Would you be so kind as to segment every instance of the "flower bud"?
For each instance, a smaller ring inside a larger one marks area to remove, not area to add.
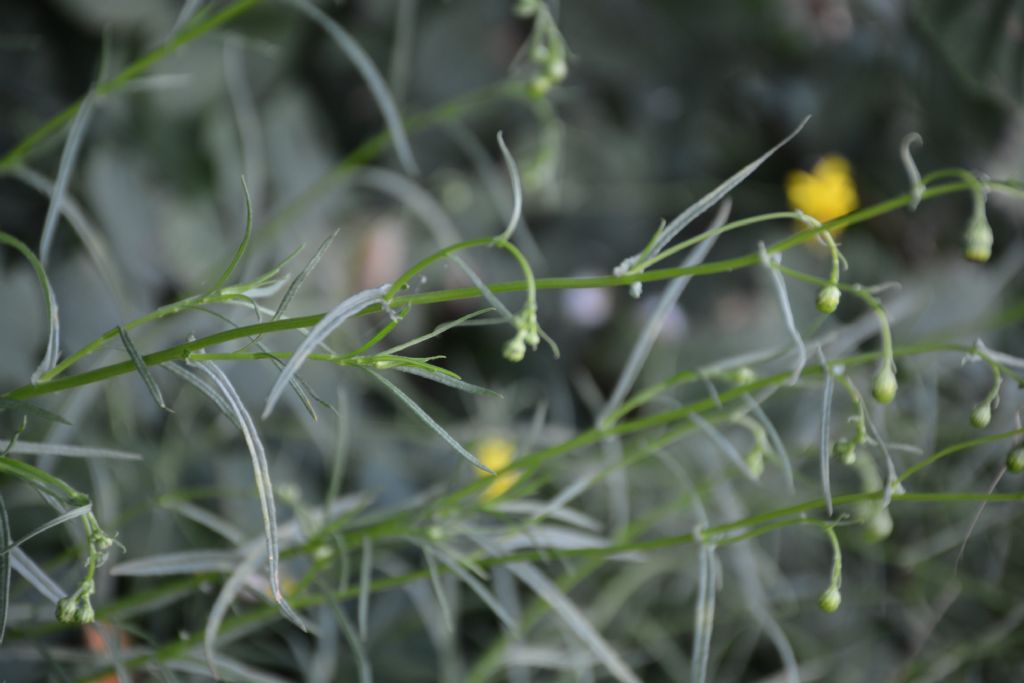
[[[742,366],[735,371],[734,379],[736,384],[740,386],[749,385],[758,379],[757,372],[748,366]]]
[[[856,449],[854,443],[847,439],[839,439],[834,445],[833,450],[833,454],[840,459],[843,464],[848,465],[854,464],[856,460]]]
[[[541,74],[539,74],[530,79],[527,88],[528,93],[531,97],[540,98],[547,94],[553,84],[549,76]]]
[[[511,362],[520,362],[525,357],[526,347],[522,335],[517,334],[504,345],[503,352],[503,357]]]
[[[1019,444],[1009,451],[1006,460],[1006,466],[1009,471],[1013,473],[1018,473],[1024,470],[1024,444]]]
[[[837,309],[841,296],[841,292],[837,286],[830,284],[820,289],[817,295],[816,305],[818,310],[822,313],[827,314],[831,314]]]
[[[763,473],[765,468],[764,453],[760,447],[754,446],[747,454],[745,458],[745,462],[751,476],[755,479],[759,479]]]
[[[865,536],[869,542],[879,542],[889,537],[893,531],[894,525],[891,514],[885,509],[881,509],[870,517],[866,523]]]
[[[818,605],[820,609],[827,613],[833,613],[838,610],[841,603],[841,594],[839,590],[836,586],[829,586],[821,595],[818,601]]]
[[[970,226],[964,236],[965,242],[964,254],[967,259],[982,263],[987,262],[991,257],[992,247],[994,240],[992,230],[983,210],[975,214]]]
[[[547,64],[547,68],[546,72],[548,77],[555,83],[557,83],[565,80],[568,74],[568,68],[565,59],[560,57],[556,57],[549,60]]]
[[[970,422],[973,427],[980,429],[987,427],[991,420],[992,411],[991,410],[991,403],[984,402],[977,405],[970,414]]]
[[[69,596],[58,600],[56,608],[56,618],[61,623],[68,624],[72,624],[76,623],[76,615],[77,611],[76,606],[77,598],[74,596]]]
[[[875,377],[872,389],[872,393],[874,397],[879,403],[888,404],[892,402],[896,394],[898,387],[896,377],[891,367],[887,364],[879,371]]]

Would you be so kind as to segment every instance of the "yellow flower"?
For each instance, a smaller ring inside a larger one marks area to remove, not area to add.
[[[478,446],[475,453],[479,460],[485,465],[497,473],[509,466],[513,461],[516,450],[514,444],[501,437],[490,437],[483,440]],[[492,481],[481,493],[481,498],[485,501],[490,501],[496,499],[510,489],[518,480],[521,475],[517,472],[507,472],[496,475]],[[477,470],[477,474],[484,477],[492,476],[481,470]]]
[[[823,223],[850,213],[859,207],[859,199],[849,160],[839,155],[831,154],[823,157],[817,162],[810,173],[802,170],[795,170],[788,173],[785,180],[785,189],[788,202],[793,209],[799,210]],[[839,233],[835,230],[833,236]]]

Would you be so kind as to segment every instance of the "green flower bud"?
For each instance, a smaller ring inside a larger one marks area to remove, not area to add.
[[[333,558],[335,551],[331,546],[324,544],[319,544],[313,549],[312,556],[313,560],[317,563],[325,563]]]
[[[513,10],[513,13],[517,16],[523,18],[528,18],[534,16],[539,9],[539,0],[517,0]]]
[[[834,444],[833,451],[833,455],[839,458],[844,465],[853,465],[856,461],[856,451],[855,444],[851,441],[847,439],[840,439]]]
[[[875,377],[872,389],[872,393],[874,397],[879,403],[888,404],[892,402],[896,394],[898,387],[896,377],[892,369],[887,363],[877,374]]]
[[[538,98],[545,96],[552,87],[553,83],[549,76],[543,74],[539,74],[531,78],[527,86],[527,92],[531,97]]]
[[[892,517],[887,510],[881,509],[867,520],[865,533],[866,537],[869,542],[879,542],[889,537],[893,531],[894,525]]]
[[[991,420],[992,413],[991,408],[991,403],[984,402],[977,405],[970,414],[970,423],[976,428],[981,429],[987,427]]]
[[[555,83],[561,82],[565,80],[568,74],[568,68],[565,59],[560,57],[550,59],[547,63],[547,67],[546,72],[548,77]]]
[[[836,310],[840,301],[841,296],[841,292],[837,286],[830,284],[820,289],[818,293],[816,302],[817,308],[821,313],[830,314]]]
[[[735,371],[734,380],[737,385],[743,386],[748,385],[757,380],[758,376],[756,372],[751,368],[747,366],[742,366]]]
[[[551,59],[551,50],[545,45],[538,42],[531,47],[530,52],[530,60],[536,64],[545,64]]]
[[[523,335],[517,334],[506,343],[503,349],[503,357],[511,362],[520,362],[525,356],[526,350],[526,346],[524,342]]]
[[[73,595],[71,596],[62,598],[58,600],[56,607],[56,618],[61,623],[68,624],[72,624],[76,623],[76,618],[77,608],[76,610],[77,597]]]
[[[91,623],[95,620],[95,612],[88,598],[86,596],[79,604],[76,613],[76,623],[83,625]]]
[[[765,468],[764,453],[760,447],[754,446],[747,454],[745,458],[745,462],[751,475],[755,479],[759,479],[763,473]]]
[[[964,254],[967,259],[982,263],[987,262],[991,257],[993,241],[993,233],[983,209],[980,211],[976,211],[970,226],[965,234],[965,247]]]
[[[1024,470],[1024,444],[1019,444],[1011,449],[1008,454],[1006,460],[1006,466],[1009,471],[1013,473],[1018,473]]]
[[[837,586],[829,586],[821,595],[818,601],[818,605],[821,610],[827,613],[833,613],[838,610],[841,603],[841,594]]]

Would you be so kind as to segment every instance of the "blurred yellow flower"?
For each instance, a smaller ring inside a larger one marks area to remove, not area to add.
[[[840,155],[832,154],[823,157],[815,164],[811,172],[795,170],[788,173],[785,180],[785,189],[788,202],[793,209],[799,210],[823,223],[850,213],[859,207],[859,198],[849,161]],[[833,231],[834,236],[839,231]]]
[[[514,458],[516,450],[515,445],[506,439],[499,437],[489,437],[480,442],[475,453],[479,460],[485,465],[497,473],[511,464]],[[517,472],[508,472],[496,475],[491,482],[481,493],[481,498],[485,501],[494,500],[510,489],[518,480],[521,475]],[[477,470],[477,474],[484,477],[492,476],[481,470]]]

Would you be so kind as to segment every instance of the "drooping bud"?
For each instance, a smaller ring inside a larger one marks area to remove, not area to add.
[[[1024,471],[1024,444],[1019,444],[1011,449],[1008,454],[1006,460],[1006,468],[1012,473],[1018,473]]]
[[[898,386],[895,374],[890,366],[887,364],[876,374],[872,389],[872,394],[879,403],[888,404],[892,402],[897,392]]]
[[[993,233],[986,216],[983,204],[981,208],[974,211],[971,222],[964,236],[965,245],[964,254],[967,259],[982,263],[987,262],[991,257],[992,247],[994,240]]]
[[[980,429],[987,427],[991,420],[992,413],[991,408],[991,404],[987,402],[982,402],[973,409],[970,416],[970,422],[973,427]]]
[[[830,314],[836,310],[840,301],[841,296],[841,292],[837,286],[830,284],[820,289],[818,293],[816,302],[817,308],[821,313]]]
[[[829,586],[821,595],[818,601],[818,605],[821,610],[827,613],[833,613],[838,610],[841,603],[841,594],[837,586]]]

